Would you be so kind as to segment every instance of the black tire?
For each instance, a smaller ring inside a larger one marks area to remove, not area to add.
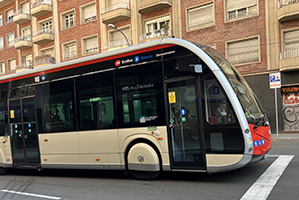
[[[160,175],[161,171],[139,171],[133,170],[135,171],[130,171],[131,173],[134,177],[135,178],[139,180],[154,180]]]
[[[6,174],[6,168],[0,167],[0,175],[2,175]]]

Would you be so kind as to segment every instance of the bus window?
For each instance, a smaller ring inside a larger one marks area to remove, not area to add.
[[[76,79],[76,87],[78,96],[79,108],[79,130],[93,130],[109,128],[114,128],[115,126],[114,106],[113,89],[113,75],[110,71],[105,73],[102,73],[80,77]]]
[[[58,132],[74,130],[75,126],[74,125],[74,107],[73,88],[74,88],[72,79],[67,79],[69,80],[56,81],[48,84],[38,85],[37,105],[38,115],[38,119],[42,121],[39,124],[39,132]]]
[[[1,93],[0,106],[0,136],[8,135],[8,123],[7,102],[6,97],[7,99],[7,92],[5,91],[6,92],[1,92],[0,95]]]
[[[206,120],[209,124],[213,125],[222,124],[231,124],[235,123],[235,119],[232,108],[229,101],[222,88],[215,79],[209,79],[204,81],[204,91],[206,110]]]
[[[127,68],[116,71],[116,82],[118,98],[119,112],[119,120],[120,126],[126,127],[135,126],[162,125],[165,124],[165,112],[163,96],[162,78],[161,67],[161,63],[153,63],[155,64],[150,64]]]

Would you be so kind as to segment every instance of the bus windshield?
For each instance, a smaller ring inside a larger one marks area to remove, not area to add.
[[[243,109],[248,120],[249,121],[254,121],[259,120],[264,117],[264,115],[263,111],[256,98],[253,92],[245,80],[241,75],[223,56],[217,51],[210,47],[202,45],[200,48],[209,55],[222,71],[232,86],[240,102]]]

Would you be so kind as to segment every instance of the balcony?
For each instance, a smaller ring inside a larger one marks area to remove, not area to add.
[[[165,38],[172,37],[172,30],[168,29],[169,30],[165,29],[161,29],[159,30],[154,30],[156,31],[146,33],[140,36],[139,40],[143,42],[147,42],[161,38]]]
[[[278,5],[279,6],[278,13],[278,20],[281,22],[291,21],[292,20],[299,19],[299,0],[279,0]]]
[[[46,43],[53,41],[54,41],[54,34],[53,30],[40,30],[40,31],[33,33],[33,37],[32,39],[34,44],[38,44],[38,45]]]
[[[282,51],[280,54],[280,70],[283,71],[287,71],[296,69],[297,71],[299,64],[299,49],[294,49],[290,50]]]
[[[6,5],[15,1],[16,0],[0,0],[0,8],[1,8]]]
[[[30,36],[23,36],[25,37],[16,38],[14,43],[14,47],[17,49],[21,50],[29,48],[31,48],[33,45],[32,41]]]
[[[167,8],[172,6],[172,0],[139,0],[137,3],[137,9],[139,13],[144,14],[145,14],[162,9]]]
[[[20,10],[14,12],[13,21],[17,24],[22,24],[27,22],[31,20],[31,18],[30,11],[26,9],[22,10],[24,9],[20,9]]]
[[[35,17],[39,17],[47,14],[53,12],[53,10],[52,1],[50,0],[37,0],[37,1],[31,4],[31,15]]]
[[[55,64],[55,57],[54,59],[51,55],[45,54],[47,55],[40,55],[35,57],[35,65],[34,67],[36,68],[49,65],[54,64]]]
[[[33,66],[31,62],[31,64],[27,63],[23,63],[22,65],[17,65],[16,69],[16,73],[19,72],[31,69],[33,69]]]
[[[131,17],[131,12],[129,4],[123,2],[121,3],[117,3],[110,6],[106,7],[102,10],[102,22],[106,24],[115,23],[128,19]]]

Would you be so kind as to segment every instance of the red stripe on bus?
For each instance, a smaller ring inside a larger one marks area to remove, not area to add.
[[[175,46],[174,44],[167,44],[163,45],[160,45],[143,49],[137,50],[134,51],[112,56],[94,60],[89,61],[75,64],[58,68],[56,68],[48,70],[42,72],[38,72],[21,76],[16,77],[9,79],[1,80],[0,83],[3,83],[18,80],[32,77],[37,76],[44,74],[55,73],[53,72],[63,71],[69,69],[75,68],[96,63],[125,57],[130,56],[136,54],[142,53],[155,50],[162,49]]]

